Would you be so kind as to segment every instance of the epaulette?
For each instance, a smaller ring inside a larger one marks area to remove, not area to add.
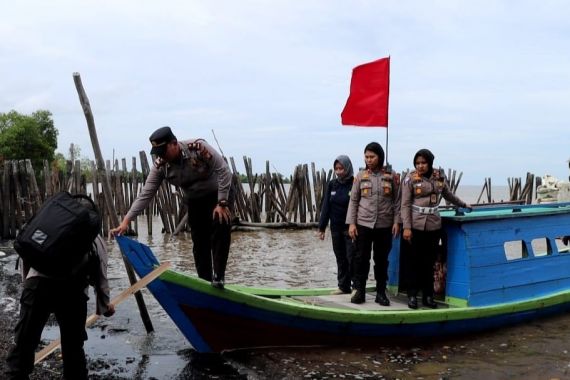
[[[159,157],[157,157],[154,162],[154,166],[158,169],[165,165],[167,162],[163,159]]]
[[[418,183],[422,181],[422,179],[418,172],[417,171],[413,171],[410,173],[413,183]]]
[[[445,173],[444,169],[440,167],[440,168],[433,170],[432,178],[435,180],[437,188],[440,192],[443,188],[445,183]]]
[[[203,144],[199,141],[203,141],[205,142],[206,141],[202,139],[198,139],[193,142],[187,144],[189,151],[194,151],[201,157],[209,161],[212,157],[211,153],[208,151],[204,144]]]
[[[445,169],[444,171],[442,167],[433,170],[432,178],[436,180],[440,179],[445,180]]]
[[[414,191],[415,195],[419,196],[422,192],[422,178],[416,169],[408,174],[408,178],[411,178]]]
[[[395,182],[395,177],[391,170],[391,166],[385,166],[382,170],[382,184],[383,192],[384,196],[391,196],[393,192],[393,184],[397,182]]]

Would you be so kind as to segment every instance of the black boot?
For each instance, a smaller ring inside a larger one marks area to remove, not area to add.
[[[411,309],[416,309],[418,308],[418,304],[417,297],[415,296],[408,296],[408,307]]]
[[[425,296],[423,297],[422,298],[422,302],[423,306],[433,309],[436,309],[438,305],[436,305],[438,304],[434,301],[433,296]]]
[[[386,295],[385,290],[378,290],[376,295],[375,302],[381,305],[382,306],[388,306],[390,305],[390,301]]]
[[[361,304],[365,302],[365,292],[364,290],[356,289],[354,292],[354,293],[351,298],[351,303],[357,304]]]
[[[216,275],[214,275],[214,277],[211,283],[212,286],[219,289],[224,289],[224,278],[220,276]]]

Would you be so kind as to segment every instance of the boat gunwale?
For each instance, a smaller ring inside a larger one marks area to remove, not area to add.
[[[505,206],[495,207],[480,207],[474,208],[472,212],[465,213],[462,215],[455,215],[456,211],[444,209],[439,212],[443,220],[464,223],[486,220],[508,219],[515,218],[527,217],[544,216],[562,214],[570,214],[570,202],[539,205],[522,205],[503,207]],[[512,211],[509,213],[505,211],[510,210]]]
[[[268,297],[270,289],[262,295],[244,291],[246,287],[227,284],[225,290],[220,290],[212,287],[210,283],[195,277],[172,270],[168,270],[160,276],[160,280],[184,287],[203,294],[223,300],[266,311],[325,321],[364,323],[381,325],[386,324],[409,324],[465,320],[497,316],[530,311],[564,304],[570,302],[570,290],[553,293],[539,297],[512,302],[481,306],[453,306],[449,308],[408,310],[374,310],[334,308],[310,304],[285,302],[278,298],[272,298]],[[320,288],[322,289],[301,289],[295,290],[296,295],[303,290],[307,296],[319,293],[319,295],[330,294],[332,289]],[[285,296],[286,289],[273,289],[278,291],[280,297]]]

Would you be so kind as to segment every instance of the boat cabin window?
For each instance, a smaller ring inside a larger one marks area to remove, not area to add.
[[[547,256],[552,254],[552,248],[549,239],[545,238],[536,238],[531,241],[531,245],[533,253],[535,257]]]
[[[509,241],[504,243],[504,247],[505,253],[507,260],[513,260],[520,259],[528,257],[528,249],[525,242],[522,240],[515,241]]]
[[[567,246],[567,244],[565,244],[563,236],[555,239],[555,243],[558,251],[560,254],[565,254],[570,253],[570,242]]]

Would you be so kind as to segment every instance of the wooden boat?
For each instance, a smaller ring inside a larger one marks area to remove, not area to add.
[[[395,240],[390,259],[389,280],[391,306],[383,307],[373,302],[373,288],[362,306],[349,303],[350,295],[332,295],[334,289],[268,289],[229,285],[222,291],[199,278],[170,270],[148,285],[151,292],[198,352],[217,352],[236,349],[273,346],[349,345],[382,344],[395,340],[450,336],[506,326],[570,310],[570,252],[561,239],[570,234],[570,203],[558,204],[481,208],[465,214],[442,210],[444,236],[442,247],[447,268],[446,288],[439,298],[439,309],[409,310],[399,282],[401,266],[399,240]],[[160,263],[147,246],[125,237],[117,237],[123,253],[141,278]]]

